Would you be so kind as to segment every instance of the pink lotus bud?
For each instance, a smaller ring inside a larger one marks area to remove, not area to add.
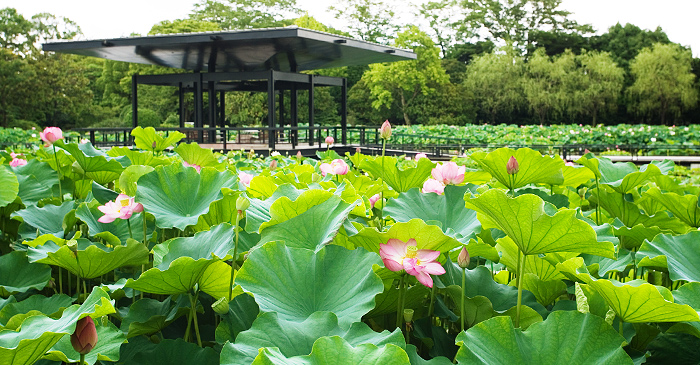
[[[422,158],[427,158],[427,155],[424,153],[417,153],[414,158],[415,158],[416,161],[420,160]]]
[[[245,186],[249,187],[252,179],[253,179],[254,175],[246,173],[247,172],[239,172],[238,177],[239,177],[239,181],[245,185]]]
[[[359,154],[361,153],[361,148],[360,147],[356,147],[356,153]]]
[[[458,256],[457,261],[458,265],[463,269],[467,268],[470,262],[470,256],[466,248],[466,246],[463,246]]]
[[[424,193],[436,193],[439,195],[443,195],[445,186],[439,181],[431,178],[431,179],[426,180],[426,181],[423,186],[422,191]]]
[[[296,155],[297,159],[301,159],[302,158],[302,154],[301,151],[298,151]]]
[[[369,198],[369,201],[372,209],[375,205],[378,200],[380,200],[381,197],[380,194],[376,194]]]
[[[10,163],[9,165],[12,167],[16,167],[25,165],[27,164],[27,160],[17,158],[13,158]]]
[[[386,140],[390,139],[392,132],[391,125],[387,119],[382,125],[380,128],[380,138]]]
[[[156,150],[155,149],[157,145],[156,141],[153,141],[152,145],[152,149]]]
[[[325,140],[325,143],[329,146],[333,144],[334,142],[334,138],[331,136],[327,136]]]
[[[506,168],[509,175],[517,174],[519,171],[519,165],[517,161],[514,156],[511,156],[507,163]]]
[[[76,352],[83,355],[88,353],[97,345],[98,337],[93,319],[88,316],[78,320],[74,333],[70,337],[71,344]]]
[[[16,154],[18,153],[11,152],[10,155],[12,159],[13,157],[13,159],[20,156],[22,154]]]
[[[43,132],[40,132],[40,138],[45,142],[49,144],[53,144],[54,143],[58,140],[63,138],[62,130],[60,128],[56,127],[46,127]]]
[[[274,171],[277,167],[278,163],[277,164],[277,160],[273,160],[270,162],[269,169],[270,171]]]

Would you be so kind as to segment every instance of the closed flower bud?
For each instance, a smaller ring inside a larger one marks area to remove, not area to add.
[[[414,311],[413,309],[404,309],[403,315],[404,319],[405,322],[408,323],[412,322]]]
[[[98,338],[95,325],[93,319],[88,316],[78,320],[74,333],[70,337],[71,343],[76,352],[83,355],[88,353],[97,345]]]
[[[296,155],[297,159],[302,159],[303,156],[302,155],[301,151],[298,151]]]
[[[239,211],[245,211],[250,206],[250,202],[249,201],[246,197],[242,196],[239,196],[236,201],[236,209]]]
[[[211,305],[212,308],[217,314],[222,315],[227,314],[229,311],[229,302],[227,298],[225,297],[221,297],[215,302]]]
[[[152,145],[152,149],[156,150],[155,149],[157,145],[156,141],[153,141]]]
[[[278,162],[277,164],[277,160],[272,160],[269,166],[269,170],[272,171],[273,171],[277,168]]]
[[[507,163],[506,168],[509,175],[517,174],[519,171],[519,166],[518,162],[515,158],[514,156],[511,156]]]
[[[392,130],[391,125],[387,119],[382,125],[380,128],[380,138],[386,140],[390,139],[390,138],[392,134]]]
[[[458,265],[463,269],[466,269],[470,262],[470,256],[466,248],[466,246],[463,246],[458,256],[457,261]]]
[[[329,136],[325,138],[325,143],[330,146],[331,145],[334,143],[334,138],[331,136]]]

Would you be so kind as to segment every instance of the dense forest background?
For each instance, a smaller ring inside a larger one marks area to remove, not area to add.
[[[558,0],[459,0],[426,2],[412,10],[422,26],[403,24],[392,10],[398,5],[388,0],[339,0],[328,9],[348,26],[337,30],[310,17],[292,0],[200,0],[186,19],[166,20],[154,25],[148,35],[159,34],[277,27],[293,25],[414,50],[418,60],[321,70],[316,73],[348,78],[349,119],[352,124],[375,125],[387,119],[400,124],[441,124],[462,125],[473,123],[559,124],[563,123],[592,124],[642,123],[679,125],[700,122],[700,59],[692,57],[691,51],[670,41],[662,29],[646,30],[631,24],[617,24],[598,36],[589,25],[573,22]],[[131,75],[172,73],[185,71],[40,51],[40,43],[53,39],[82,39],[79,24],[47,13],[24,16],[12,8],[0,9],[0,127],[105,127],[130,125],[130,99]],[[139,114],[142,125],[177,126],[177,89],[143,85],[139,87]],[[265,94],[241,92],[226,94],[226,122],[233,126],[262,124],[267,115]],[[328,125],[339,123],[339,90],[320,88],[315,93],[316,121]],[[308,96],[301,92],[299,102],[303,104]],[[306,108],[300,108],[300,117],[303,122]]]

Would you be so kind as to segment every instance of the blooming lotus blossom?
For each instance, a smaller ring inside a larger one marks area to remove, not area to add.
[[[88,353],[97,345],[98,337],[93,319],[88,316],[81,319],[77,322],[75,330],[73,334],[71,334],[70,339],[71,344],[76,352],[83,355]]]
[[[105,205],[97,207],[105,215],[98,219],[99,222],[104,223],[110,223],[117,219],[129,219],[134,213],[143,212],[143,205],[139,203],[135,203],[133,197],[130,197],[124,194],[119,194],[115,200],[107,202]]]
[[[369,201],[372,209],[375,205],[378,200],[380,200],[381,197],[380,194],[376,194],[369,198]]]
[[[450,161],[439,165],[432,169],[431,174],[434,179],[440,182],[445,185],[453,184],[456,185],[462,183],[464,180],[464,175],[466,170],[465,166],[459,166],[454,162]]]
[[[506,168],[508,174],[510,175],[517,174],[519,171],[519,165],[517,160],[516,160],[514,156],[511,156],[507,163]]]
[[[380,134],[380,138],[386,140],[390,139],[390,138],[392,134],[392,130],[391,125],[387,119],[382,125],[379,130]]]
[[[246,173],[241,171],[238,175],[239,179],[239,181],[245,185],[245,186],[249,187],[252,179],[253,179],[254,175]]]
[[[195,169],[198,173],[201,172],[201,166],[196,164],[191,164],[186,161],[183,161],[183,165],[186,167],[191,167],[195,168]]]
[[[272,157],[279,156],[281,155],[280,152],[276,151],[273,151],[271,154]]]
[[[10,163],[9,165],[12,167],[16,167],[25,165],[27,164],[27,160],[17,158],[13,158]]]
[[[60,128],[56,127],[46,127],[43,132],[40,132],[40,138],[49,145],[53,144],[54,143],[58,140],[63,138],[62,130]]]
[[[323,177],[324,175],[324,178],[327,174],[332,173],[331,165],[328,163],[322,163],[319,167],[320,170]]]
[[[386,244],[380,244],[380,256],[386,268],[392,271],[399,272],[404,270],[407,274],[415,276],[419,282],[432,289],[433,281],[430,275],[441,275],[445,273],[445,270],[440,263],[435,261],[440,255],[439,251],[428,250],[424,249],[418,250],[416,240],[411,238],[405,243],[397,239],[389,239]]]
[[[335,175],[344,175],[348,173],[349,167],[345,161],[341,159],[336,159],[329,164],[325,163],[321,164],[319,168],[323,176],[325,176],[329,173]]]
[[[431,178],[427,180],[426,180],[423,186],[422,191],[424,193],[436,193],[441,196],[444,192],[445,186],[439,181]]]
[[[420,160],[422,158],[427,158],[427,155],[424,153],[417,153],[414,158],[415,158],[416,161]]]
[[[10,155],[12,159],[13,157],[13,159],[20,156],[22,154],[16,154],[18,153],[11,152]]]
[[[86,144],[91,142],[87,139],[83,138],[81,139],[80,140],[80,144]]]
[[[334,142],[334,138],[331,136],[327,136],[325,139],[325,143],[329,146],[333,144]]]

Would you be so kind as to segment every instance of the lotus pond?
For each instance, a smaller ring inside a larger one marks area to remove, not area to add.
[[[33,151],[0,151],[0,364],[52,364],[84,362],[90,364],[584,364],[697,363],[700,353],[700,225],[699,188],[669,173],[675,167],[668,160],[638,167],[589,154],[572,163],[528,149],[475,152],[458,163],[353,154],[339,156],[332,149],[318,154],[319,160],[275,154],[265,158],[243,151],[221,155],[193,144],[177,144],[183,136],[173,133],[165,140],[152,129],[134,129],[136,148],[95,149],[91,144],[64,143],[56,130],[48,145]]]

